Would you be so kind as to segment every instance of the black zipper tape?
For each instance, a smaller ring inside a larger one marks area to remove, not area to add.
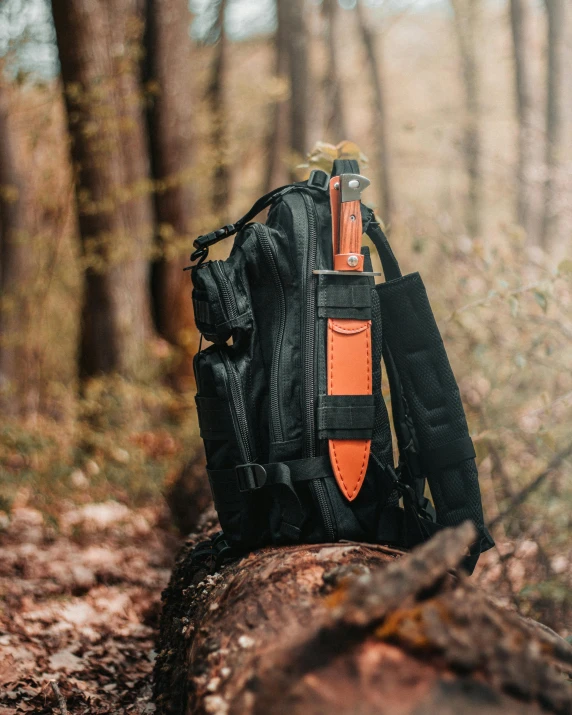
[[[229,379],[230,395],[233,407],[232,413],[236,421],[237,430],[236,430],[239,443],[239,447],[245,463],[251,463],[255,461],[255,455],[252,446],[246,408],[240,382],[240,378],[233,362],[225,351],[221,351],[222,359]]]
[[[223,268],[221,262],[216,261],[212,263],[213,269],[213,276],[221,294],[222,295],[224,307],[229,321],[236,319],[238,316],[238,309],[235,296],[229,281]]]
[[[308,236],[304,303],[306,307],[306,318],[304,340],[304,379],[305,413],[305,455],[313,458],[316,454],[315,423],[316,378],[315,359],[316,335],[316,278],[313,272],[316,268],[317,246],[317,219],[315,205],[310,197],[302,193],[306,209],[308,224]],[[325,486],[322,480],[316,479],[311,482],[311,487],[318,503],[322,517],[327,538],[331,541],[335,541],[335,527]]]
[[[254,224],[255,231],[260,241],[264,255],[269,265],[279,305],[279,324],[277,338],[273,353],[270,383],[270,399],[271,429],[274,441],[279,442],[283,441],[283,432],[280,399],[279,378],[279,368],[286,321],[286,305],[284,289],[279,273],[273,248],[268,229],[260,224]]]

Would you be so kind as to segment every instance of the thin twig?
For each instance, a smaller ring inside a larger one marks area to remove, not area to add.
[[[535,478],[522,490],[513,497],[507,507],[489,522],[488,528],[491,529],[508,515],[514,509],[522,504],[544,481],[551,473],[561,465],[564,460],[572,454],[572,443],[567,448],[555,456],[544,470]]]
[[[67,708],[66,701],[59,688],[57,681],[53,680],[50,684],[58,703],[58,705],[61,715],[69,715],[69,712]]]

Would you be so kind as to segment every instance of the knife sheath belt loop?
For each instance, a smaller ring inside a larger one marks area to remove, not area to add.
[[[352,501],[357,497],[364,480],[369,460],[371,440],[371,408],[369,402],[358,396],[372,396],[372,365],[371,320],[361,320],[348,318],[328,317],[327,336],[327,401],[320,412],[321,428],[333,430],[336,437],[328,441],[331,464],[338,486],[348,501]],[[361,205],[359,195],[368,182],[358,175],[345,175],[345,186],[350,178],[355,180],[349,185],[354,191],[348,200],[343,200],[342,175],[334,176],[330,182],[330,195],[332,218],[333,264],[339,272],[363,272],[363,257],[361,253],[362,222]],[[351,396],[343,410],[345,425],[335,419],[332,412],[341,407],[330,401],[336,396]],[[335,302],[335,293],[329,293],[328,301]],[[359,190],[356,197],[354,187],[356,183]]]

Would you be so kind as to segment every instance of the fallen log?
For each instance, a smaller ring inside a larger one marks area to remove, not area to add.
[[[229,563],[212,573],[210,560],[192,558],[197,537],[190,539],[180,556],[169,585],[163,595],[163,611],[155,674],[155,699],[158,713],[163,715],[201,713],[220,715],[324,714],[435,713],[572,713],[572,647],[555,633],[497,606],[465,576],[455,572],[474,536],[473,526],[468,524],[441,532],[409,555],[384,546],[353,543],[325,544],[263,549]]]

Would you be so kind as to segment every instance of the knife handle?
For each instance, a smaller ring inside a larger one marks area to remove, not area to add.
[[[350,201],[341,203],[340,210],[340,238],[338,254],[355,254],[360,255],[362,234],[362,223],[360,205],[360,201]]]

